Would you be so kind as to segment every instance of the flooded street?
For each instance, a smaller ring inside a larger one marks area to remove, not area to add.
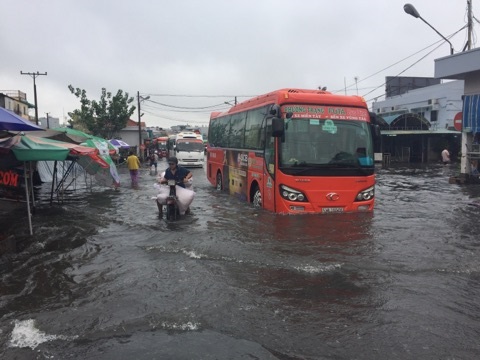
[[[123,187],[118,191],[102,189],[80,194],[64,204],[51,207],[45,201],[33,217],[34,236],[29,239],[25,207],[3,216],[0,226],[22,239],[18,252],[0,257],[0,359],[283,359],[476,359],[480,357],[480,210],[480,185],[463,186],[448,184],[448,178],[457,173],[457,168],[434,165],[426,168],[391,167],[377,172],[376,207],[374,214],[283,216],[256,209],[214,189],[207,181],[203,169],[193,169],[196,195],[190,215],[171,223],[158,218],[156,206],[151,198],[157,194],[149,170],[143,170],[138,191],[128,188],[129,176],[125,169],[119,169]],[[43,184],[42,191],[48,193],[50,184]],[[158,168],[166,167],[163,160]]]

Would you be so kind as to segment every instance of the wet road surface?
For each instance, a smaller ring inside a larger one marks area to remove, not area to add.
[[[24,207],[4,215],[0,225],[21,239],[18,252],[1,257],[0,314],[0,359],[408,359],[480,359],[480,206],[480,189],[479,185],[461,186],[448,184],[448,177],[456,174],[456,168],[433,165],[425,168],[390,167],[377,172],[375,213],[314,216],[281,216],[258,210],[216,190],[206,181],[204,169],[193,169],[196,197],[192,205],[192,214],[172,223],[158,218],[155,203],[154,178],[144,169],[138,190],[128,188],[129,174],[121,168],[122,186],[119,192],[99,188],[90,193],[80,190],[68,202],[51,207],[44,201],[33,218],[34,236],[29,239]]]

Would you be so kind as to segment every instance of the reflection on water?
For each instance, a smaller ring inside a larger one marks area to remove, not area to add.
[[[376,193],[376,211],[372,214],[309,215],[301,216],[277,215],[256,209],[214,189],[206,180],[203,169],[193,169],[196,195],[191,214],[174,223],[159,219],[154,201],[154,179],[146,170],[142,172],[139,189],[123,187],[117,192],[109,189],[77,194],[63,204],[41,204],[33,217],[34,237],[27,236],[24,208],[15,210],[3,216],[2,227],[18,238],[18,252],[1,257],[0,318],[1,358],[63,358],[128,359],[132,358],[307,359],[337,358],[341,359],[476,358],[480,353],[478,335],[480,262],[478,237],[480,208],[476,204],[480,196],[480,186],[449,185],[448,177],[455,174],[455,167],[434,166],[419,168],[395,167],[378,170]],[[128,183],[128,173],[122,171],[122,183]]]

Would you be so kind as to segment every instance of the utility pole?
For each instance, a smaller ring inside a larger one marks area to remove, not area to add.
[[[33,78],[34,84],[34,91],[35,111],[35,117],[36,125],[38,125],[38,110],[37,97],[36,86],[36,82],[35,80],[37,76],[43,75],[47,75],[47,72],[41,73],[38,70],[35,74],[35,72],[26,72],[20,71],[21,75],[29,75]]]
[[[138,112],[138,127],[139,143],[138,154],[140,158],[142,158],[141,143],[142,143],[141,128],[141,117],[140,102],[140,98],[139,91],[137,91]]]
[[[467,34],[467,41],[463,49],[463,51],[467,50],[471,50],[472,38],[473,27],[472,12],[472,0],[467,0],[467,29],[468,27]]]
[[[234,105],[230,104],[232,103],[228,101],[226,101],[223,103],[226,104],[230,106],[236,106],[238,102],[237,101],[237,96],[235,96],[234,99]]]
[[[49,112],[46,112],[47,127],[48,130],[49,128]]]
[[[137,91],[137,95],[138,115],[138,124],[139,142],[139,146],[138,153],[139,151],[139,156],[143,161],[143,152],[141,149],[142,142],[141,127],[141,116],[144,114],[141,114],[141,109],[140,107],[141,101],[147,100],[151,97],[149,96],[145,97],[141,97],[139,91]]]

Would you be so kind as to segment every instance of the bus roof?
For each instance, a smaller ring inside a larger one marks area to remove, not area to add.
[[[216,118],[221,116],[234,113],[269,104],[277,104],[281,105],[289,103],[296,103],[330,105],[348,106],[368,108],[366,102],[361,96],[353,95],[343,95],[333,94],[330,92],[322,90],[289,88],[284,88],[246,100],[232,107],[226,112],[211,112],[211,118]]]
[[[177,140],[182,139],[198,139],[202,140],[203,138],[201,134],[189,131],[186,131],[176,134],[176,138]]]

